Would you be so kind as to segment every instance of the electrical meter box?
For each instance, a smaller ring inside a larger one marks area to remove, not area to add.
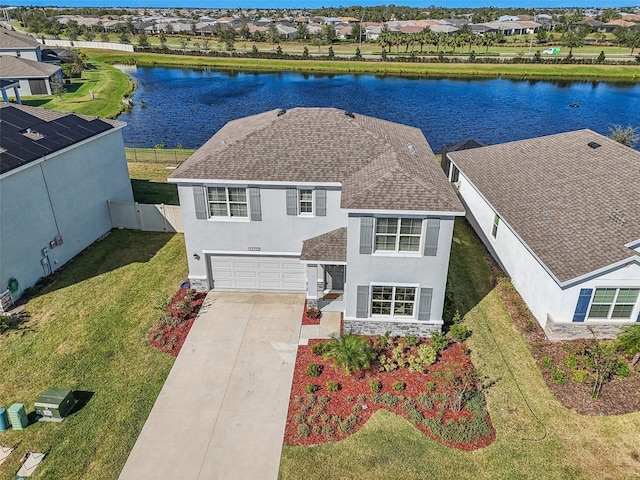
[[[35,404],[35,410],[38,415],[41,416],[41,420],[55,421],[60,422],[68,415],[76,403],[72,390],[60,388],[49,388],[39,396]]]

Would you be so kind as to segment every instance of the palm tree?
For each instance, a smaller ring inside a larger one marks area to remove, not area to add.
[[[493,33],[489,32],[484,35],[482,39],[482,45],[486,47],[486,49],[485,53],[489,53],[488,52],[489,47],[496,43],[496,35]]]
[[[330,340],[327,353],[324,354],[324,358],[332,358],[334,363],[334,368],[343,367],[345,375],[350,375],[351,373],[370,368],[371,362],[375,355],[373,348],[370,342],[365,338],[352,333],[348,333],[340,336],[334,334]]]

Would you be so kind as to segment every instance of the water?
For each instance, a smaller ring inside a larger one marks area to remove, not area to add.
[[[439,151],[444,143],[451,143],[470,138],[489,144],[494,144],[585,128],[607,135],[611,126],[615,124],[640,126],[640,84],[493,79],[488,80],[432,79],[386,77],[371,75],[337,75],[292,73],[288,72],[264,73],[157,67],[147,68],[142,67],[128,73],[138,85],[133,97],[135,109],[119,116],[129,124],[124,130],[125,145],[133,147],[151,147],[162,142],[167,147],[198,148],[228,121],[272,109],[302,106],[334,107],[402,123],[420,128],[434,150]],[[579,104],[580,108],[571,108],[569,104]]]

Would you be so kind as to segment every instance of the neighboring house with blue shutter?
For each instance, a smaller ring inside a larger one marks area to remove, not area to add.
[[[590,130],[582,130],[555,135],[448,153],[451,164],[449,177],[457,187],[466,209],[468,218],[492,254],[510,276],[514,285],[550,339],[612,337],[625,325],[640,321],[640,153]]]
[[[169,181],[177,184],[182,208],[190,281],[197,290],[305,292],[309,304],[344,313],[345,329],[365,333],[424,334],[440,330],[454,219],[465,214],[462,205],[438,164],[420,129],[329,108],[296,108],[288,111],[276,110],[229,122],[172,174]]]

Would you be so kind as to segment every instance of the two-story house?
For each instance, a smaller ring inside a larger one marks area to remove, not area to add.
[[[454,219],[465,214],[462,205],[439,166],[425,138],[419,129],[331,108],[295,108],[287,111],[275,110],[229,122],[170,176],[169,181],[177,184],[182,210],[191,285],[201,291],[218,290],[282,292],[305,292],[309,304],[344,312],[345,329],[363,333],[425,334],[440,330]]]

